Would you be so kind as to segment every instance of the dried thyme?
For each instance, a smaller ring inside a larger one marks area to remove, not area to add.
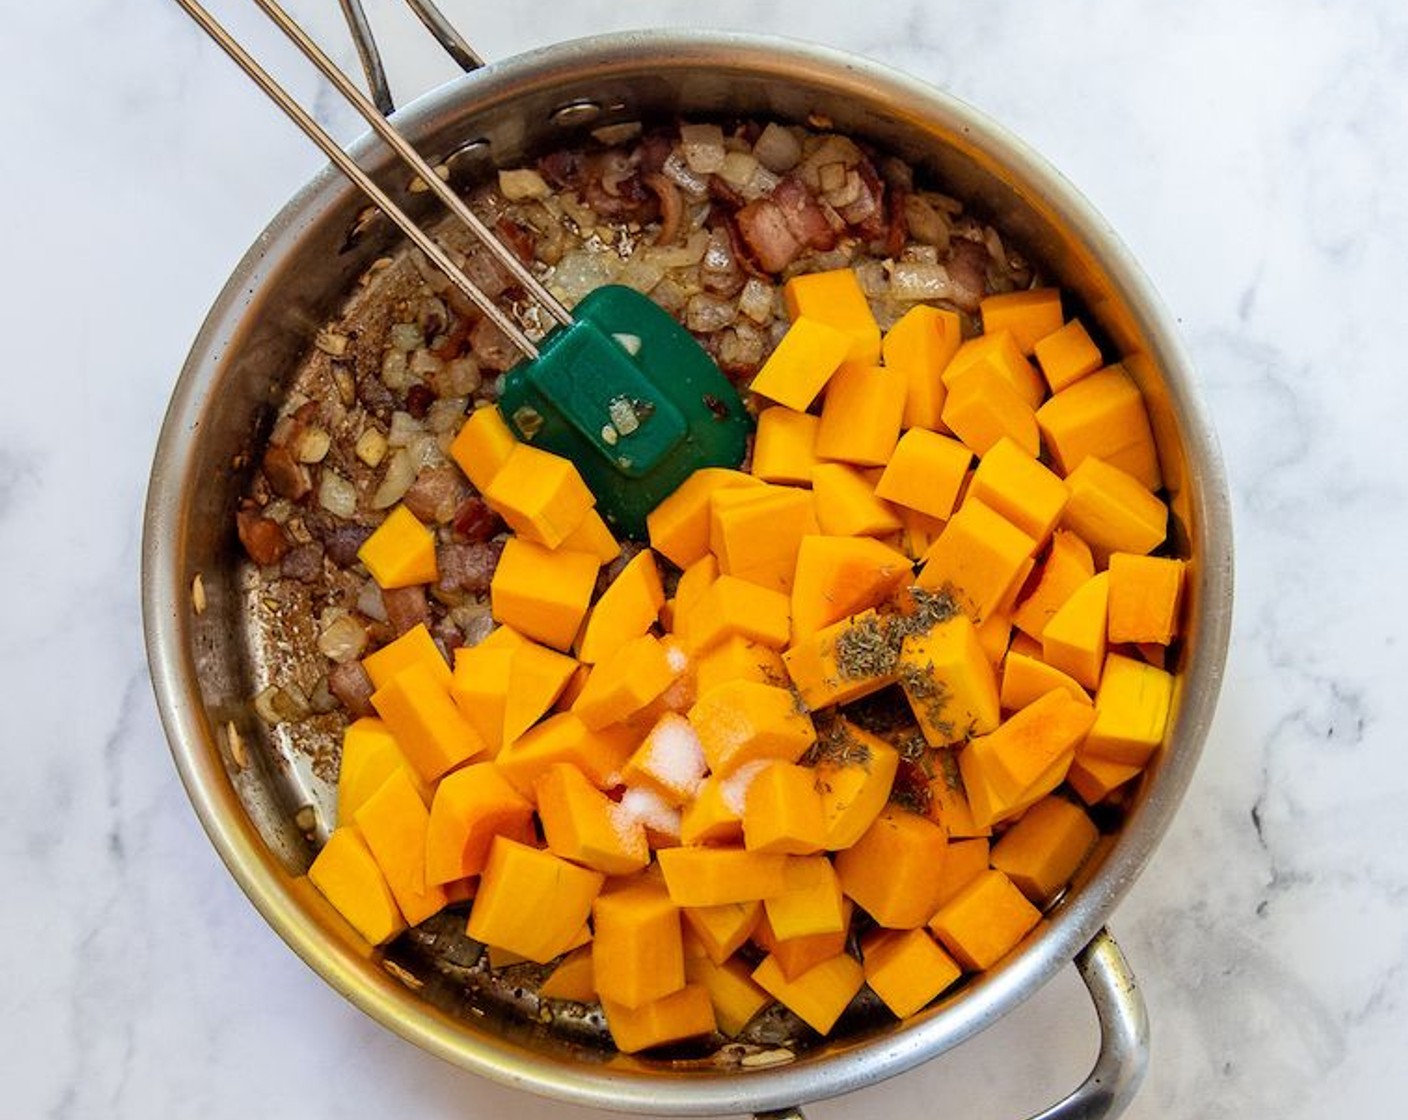
[[[838,718],[822,731],[818,738],[802,757],[801,764],[813,767],[823,762],[844,766],[853,765],[868,767],[873,753],[868,745],[855,736],[844,720]]]

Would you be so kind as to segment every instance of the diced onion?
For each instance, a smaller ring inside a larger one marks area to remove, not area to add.
[[[341,613],[326,623],[317,640],[319,650],[333,662],[343,663],[360,657],[367,644],[367,634],[362,624],[349,614]]]
[[[355,516],[357,508],[357,492],[354,484],[330,469],[323,469],[319,485],[318,498],[320,506],[336,517],[349,520]]]
[[[771,172],[784,173],[792,169],[799,162],[802,153],[801,146],[797,138],[791,131],[775,122],[770,122],[763,130],[754,146],[753,153],[759,162]]]
[[[913,301],[943,299],[950,295],[953,287],[947,270],[943,265],[902,262],[895,263],[891,272],[890,295],[896,299]]]
[[[721,127],[715,124],[687,124],[680,127],[682,154],[690,169],[701,176],[719,172],[724,166],[726,155]]]
[[[378,510],[388,509],[399,501],[415,480],[417,467],[409,452],[403,448],[396,451],[389,461],[386,473],[370,501],[371,508]]]
[[[505,198],[511,201],[546,198],[551,192],[550,186],[536,170],[529,168],[502,170],[498,172],[498,188]]]
[[[398,410],[393,412],[388,434],[388,443],[393,447],[406,447],[412,439],[424,432],[424,425],[407,412]]]

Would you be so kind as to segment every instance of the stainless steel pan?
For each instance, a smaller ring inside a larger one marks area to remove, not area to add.
[[[320,323],[336,309],[361,273],[396,242],[392,230],[366,216],[361,197],[329,168],[292,199],[245,256],[207,318],[174,391],[155,458],[148,497],[143,554],[144,619],[152,679],[175,761],[200,819],[227,866],[268,922],[307,963],[358,1006],[420,1047],[492,1079],[577,1103],[612,1109],[686,1115],[795,1110],[796,1104],[839,1094],[901,1072],[962,1042],[1017,1006],[1073,960],[1091,992],[1103,1028],[1099,1060],[1087,1081],[1043,1117],[1117,1115],[1138,1087],[1147,1057],[1147,1023],[1135,980],[1104,925],[1167,828],[1190,779],[1214,711],[1228,642],[1232,586],[1230,519],[1225,477],[1213,430],[1168,317],[1135,263],[1100,216],[1039,156],[991,121],[939,91],[855,57],[775,38],[694,32],[621,34],[571,42],[487,66],[434,91],[396,114],[393,121],[421,152],[466,182],[607,123],[650,117],[761,116],[801,122],[819,115],[924,169],[994,223],[1083,305],[1120,350],[1149,400],[1171,497],[1173,543],[1191,562],[1186,637],[1177,666],[1176,711],[1163,752],[1142,781],[1122,826],[1023,946],[995,969],[904,1024],[856,1014],[849,1029],[808,1049],[760,1045],[683,1063],[622,1056],[596,1043],[591,1023],[539,1019],[531,993],[495,984],[448,940],[426,936],[384,956],[367,952],[302,880],[325,817],[328,777],[250,714],[249,698],[269,672],[270,646],[251,637],[253,615],[233,528],[235,503],[247,479],[248,451],[268,429],[274,404]],[[413,213],[429,211],[381,144],[369,138],[354,149],[361,163]]]

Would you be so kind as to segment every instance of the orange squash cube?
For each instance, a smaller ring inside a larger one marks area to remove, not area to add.
[[[899,658],[899,680],[926,741],[932,746],[946,746],[975,734],[985,734],[997,727],[999,720],[998,686],[993,667],[979,641],[976,630],[967,615],[959,614],[935,624],[928,632],[905,637]]]
[[[1000,705],[1003,710],[1014,711],[1024,708],[1047,693],[1056,690],[1062,690],[1073,699],[1083,703],[1092,703],[1089,694],[1070,676],[1035,657],[1013,649],[1008,652],[1003,662],[1000,692]]]
[[[825,934],[845,933],[848,921],[840,881],[830,860],[823,856],[807,856],[788,861],[785,872],[787,886],[785,890],[764,900],[764,906],[770,931],[777,942]]]
[[[635,885],[599,894],[592,905],[594,938],[592,945],[595,988],[602,999],[632,1010],[681,989],[686,983],[679,911],[663,887],[646,881]]]
[[[709,1034],[717,1028],[710,995],[704,985],[691,983],[668,995],[633,1009],[607,999],[602,999],[602,1008],[616,1048],[623,1053],[632,1053]]]
[[[943,409],[943,422],[971,451],[982,456],[1005,435],[1034,457],[1040,453],[1040,436],[1033,406],[1021,396],[1008,379],[983,363],[970,368],[949,382],[946,400]]]
[[[686,957],[685,968],[687,980],[692,984],[700,985],[707,991],[712,1004],[718,1030],[726,1036],[732,1037],[738,1034],[756,1014],[771,1002],[771,997],[751,980],[749,967],[740,961],[732,960],[717,962],[706,956]]]
[[[784,979],[791,981],[820,964],[844,953],[854,907],[852,900],[842,896],[842,928],[838,930],[780,940],[772,929],[765,908],[753,934],[753,942],[775,962]]]
[[[904,1018],[919,1011],[960,978],[961,969],[924,928],[906,931],[877,930],[862,941],[865,981],[897,1017]]]
[[[581,523],[562,540],[560,547],[569,550],[594,554],[601,564],[606,564],[615,559],[620,553],[620,547],[611,530],[595,509],[588,511]]]
[[[357,556],[366,567],[379,587],[387,590],[434,582],[438,577],[434,530],[420,522],[404,505],[397,505],[358,550]]]
[[[440,885],[426,882],[426,842],[429,814],[409,775],[403,770],[398,770],[358,809],[355,818],[357,828],[381,870],[401,912],[409,924],[417,925],[446,906],[449,901]]]
[[[1109,579],[1108,572],[1101,572],[1087,579],[1052,616],[1042,631],[1042,657],[1045,662],[1067,674],[1088,690],[1098,686],[1106,651]]]
[[[582,868],[551,853],[500,836],[494,839],[467,924],[467,935],[483,943],[506,949],[536,963],[546,963],[571,948],[587,920],[605,877],[601,873]]]
[[[1068,477],[1089,457],[1097,457],[1135,477],[1149,492],[1159,489],[1162,483],[1160,467],[1144,399],[1137,385],[1121,365],[1116,364],[1083,377],[1052,395],[1037,411],[1036,421],[1056,469]]]
[[[1049,537],[1061,516],[1069,497],[1067,486],[1061,479],[1005,436],[983,456],[974,474],[969,493],[971,497],[984,503],[1015,525],[1040,545]]]
[[[562,548],[551,550],[519,537],[509,537],[491,580],[490,596],[494,619],[559,651],[568,651],[588,610],[600,565],[595,554]]]
[[[1146,555],[1164,541],[1167,530],[1168,508],[1162,501],[1143,487],[1134,477],[1106,462],[1092,456],[1085,459],[1067,477],[1070,498],[1063,513],[1063,523],[1077,533],[1089,544],[1098,563],[1104,562],[1113,551]]]
[[[656,621],[665,598],[658,568],[652,550],[644,549],[629,561],[592,607],[587,617],[578,648],[579,659],[585,664],[595,664],[620,645],[647,632]]]
[[[514,650],[503,716],[503,739],[505,743],[515,741],[543,716],[564,692],[578,669],[578,663],[575,659],[524,638]]]
[[[560,762],[570,763],[582,772],[598,789],[618,784],[622,767],[639,744],[643,732],[628,724],[613,725],[597,730],[590,729],[576,714],[569,711],[552,715],[506,746],[494,762],[508,779],[524,796],[531,796],[537,779],[551,766]]]
[[[866,832],[887,803],[899,765],[900,754],[891,744],[841,718],[830,733],[829,749],[813,768],[815,788],[820,795],[825,825],[825,849],[835,851],[851,847]]]
[[[1037,341],[1034,347],[1035,358],[1052,393],[1059,392],[1083,377],[1098,370],[1102,364],[1102,355],[1079,319],[1074,319]]]
[[[852,339],[842,330],[814,318],[804,316],[794,318],[790,327],[749,385],[752,392],[799,412],[805,412],[844,361],[852,347]]]
[[[563,858],[607,875],[627,875],[642,869],[649,863],[650,855],[643,825],[627,818],[615,803],[593,785],[577,768],[560,762],[549,768],[535,783],[537,807],[548,849]]]
[[[571,709],[589,729],[597,730],[626,719],[640,711],[669,687],[679,675],[660,640],[648,633],[621,644],[594,666],[586,684]]]
[[[927,555],[917,580],[918,585],[926,589],[949,590],[975,623],[980,623],[999,606],[1020,582],[1036,549],[1034,540],[981,501],[969,497],[949,521]]]
[[[462,647],[454,651],[454,666],[450,692],[455,703],[483,740],[490,757],[497,755],[504,742],[504,719],[510,685],[512,667],[516,652],[512,646],[502,643],[482,644],[472,647]]]
[[[1095,564],[1089,546],[1070,530],[1057,528],[1053,533],[1049,550],[1034,586],[1018,603],[1013,614],[1014,625],[1025,634],[1039,642],[1048,621],[1078,587],[1095,574]]]
[[[902,373],[907,385],[902,427],[906,429],[934,429],[940,427],[945,388],[941,374],[962,342],[961,319],[955,312],[916,303],[885,334],[881,343],[883,364]]]
[[[1172,702],[1173,676],[1166,671],[1111,652],[1107,656],[1094,703],[1094,722],[1084,743],[1083,753],[1123,764],[1143,767],[1162,743]]]
[[[937,750],[930,754],[934,775],[928,782],[928,815],[944,832],[951,842],[962,839],[988,837],[991,833],[990,821],[980,825],[976,821],[965,789],[957,755],[953,750]]]
[[[894,929],[914,929],[924,924],[937,908],[936,895],[948,842],[942,830],[929,819],[891,805],[882,811],[858,842],[835,855],[835,866],[843,891],[883,927]]]
[[[940,907],[956,895],[971,881],[988,869],[990,858],[990,844],[987,838],[976,837],[950,842],[941,874],[942,885],[937,894]]]
[[[710,496],[721,489],[763,486],[760,480],[744,472],[723,468],[701,468],[693,473],[647,515],[647,530],[651,546],[681,569],[687,568],[709,552]]]
[[[778,405],[763,410],[758,416],[750,473],[766,482],[810,487],[812,470],[818,464],[815,448],[819,417]]]
[[[699,698],[688,713],[688,718],[698,735],[709,770],[721,778],[748,762],[767,759],[795,762],[815,740],[816,732],[808,713],[799,710],[791,693],[785,689],[752,681],[736,680],[718,686]]]
[[[544,998],[584,1003],[596,1002],[598,998],[595,986],[591,945],[583,945],[567,954],[543,983],[538,993]]]
[[[711,906],[682,908],[681,915],[709,959],[717,964],[722,964],[751,937],[763,912],[761,899]]]
[[[820,1034],[827,1034],[865,982],[862,965],[852,957],[842,953],[815,966],[794,979],[788,980],[775,960],[769,955],[752,973],[751,979]]]
[[[495,763],[483,762],[458,769],[447,775],[438,783],[431,806],[425,844],[427,882],[440,885],[481,874],[487,861],[489,849],[495,836],[503,835],[527,844],[534,841],[533,806],[503,775]]]
[[[820,797],[814,787],[812,770],[784,761],[774,761],[767,764],[749,785],[743,817],[744,847],[751,851],[804,855],[821,851],[825,841],[825,824]]]
[[[487,744],[459,710],[438,673],[423,663],[416,663],[403,670],[371,696],[371,703],[388,727],[421,778],[428,782],[433,781],[454,767],[486,751]]]
[[[349,824],[336,828],[309,868],[308,878],[339,914],[367,941],[374,946],[388,942],[407,927],[386,879],[358,830]]]
[[[963,343],[944,370],[943,379],[951,390],[956,381],[976,370],[984,377],[1000,379],[1028,408],[1035,409],[1045,396],[1042,377],[1032,365],[1012,331],[1003,329],[984,333]]]
[[[683,806],[695,796],[706,772],[703,750],[698,736],[687,718],[675,712],[667,712],[658,719],[640,746],[623,767],[622,778],[627,785],[650,787],[672,805]]]
[[[868,610],[837,622],[804,638],[783,653],[782,657],[794,687],[809,711],[816,711],[837,704],[844,704],[879,690],[896,680],[897,660],[880,665],[864,659],[858,660],[847,657],[847,652],[883,640],[887,623],[875,610]]]
[[[966,970],[980,971],[990,968],[1015,947],[1039,922],[1041,915],[1001,871],[990,870],[981,874],[934,914],[929,926],[943,945]]]
[[[1037,342],[1060,328],[1063,322],[1060,290],[1047,287],[1021,290],[989,296],[981,300],[979,307],[985,335],[1008,330],[1024,355],[1032,355]]]
[[[1077,805],[1059,796],[1048,796],[1030,807],[991,849],[991,865],[1006,875],[1029,900],[1039,907],[1047,905],[1070,880],[1098,840],[1099,832],[1085,812]]]
[[[913,565],[905,555],[884,543],[863,537],[807,536],[800,541],[791,595],[791,644],[848,616],[879,604],[912,576]]]
[[[1078,751],[1067,772],[1066,781],[1087,805],[1094,805],[1104,800],[1117,789],[1138,776],[1143,768],[1113,761]]]
[[[569,535],[581,525],[595,504],[595,498],[570,460],[524,443],[517,443],[483,492],[486,503],[520,536],[551,549],[560,546]]]
[[[894,452],[899,437],[907,390],[906,378],[903,372],[873,365],[847,363],[835,372],[828,383],[814,449],[819,458],[866,466],[883,466]]]
[[[790,591],[800,539],[819,530],[812,496],[808,491],[792,487],[767,485],[745,490],[717,491],[710,502],[709,550],[717,557],[720,573],[750,581],[770,590],[785,593]]]
[[[502,417],[497,407],[491,405],[474,409],[465,421],[450,447],[450,455],[480,493],[486,490],[519,441]]]
[[[910,428],[900,439],[875,489],[878,497],[938,519],[946,519],[952,515],[972,457],[972,451],[957,440],[923,428]]]
[[[337,793],[337,823],[342,826],[352,823],[356,811],[396,769],[405,769],[412,779],[423,801],[430,801],[431,790],[414,769],[384,721],[374,717],[363,717],[348,725],[343,734]]]
[[[382,688],[404,669],[416,663],[424,664],[446,688],[450,688],[452,676],[451,669],[424,623],[418,623],[396,639],[361,660],[374,688]]]
[[[779,651],[786,646],[790,632],[790,604],[787,595],[734,576],[721,575],[700,597],[690,616],[688,638],[694,653],[701,654],[730,635],[739,635]]]
[[[1183,560],[1115,552],[1109,558],[1110,587],[1108,633],[1110,642],[1169,644],[1178,631],[1178,621],[1186,564]]]
[[[817,524],[821,533],[833,537],[884,537],[899,531],[903,525],[897,513],[875,495],[874,488],[859,472],[843,463],[822,463],[813,471],[812,486]]]
[[[727,794],[724,782],[710,775],[701,782],[693,798],[681,809],[680,840],[684,845],[717,844],[741,844],[743,840],[743,829],[741,809],[735,808]],[[753,764],[760,767],[767,763]]]
[[[775,650],[737,634],[731,634],[699,656],[696,665],[696,684],[697,696],[703,696],[716,687],[732,680],[739,679],[785,687],[789,679],[780,654]]]
[[[738,848],[673,847],[659,849],[657,858],[672,900],[679,908],[712,907],[732,903],[758,901],[782,892],[787,886],[785,871],[789,857],[778,854],[751,852]]]
[[[846,361],[874,363],[880,360],[881,348],[880,330],[854,271],[848,267],[794,276],[783,287],[784,303],[795,328],[797,321],[805,319],[823,323],[847,335],[849,342],[845,357]]]

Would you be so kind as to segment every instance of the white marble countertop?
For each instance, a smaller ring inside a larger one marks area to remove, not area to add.
[[[1121,232],[1183,328],[1228,459],[1237,528],[1238,598],[1225,689],[1203,761],[1173,829],[1111,923],[1142,980],[1155,1032],[1152,1068],[1129,1116],[1144,1120],[1397,1114],[1408,1094],[1408,844],[1403,826],[1408,788],[1408,656],[1398,628],[1408,622],[1404,338],[1408,336],[1408,9],[1391,0],[1097,3],[1092,0],[865,5],[829,0],[479,4],[444,0],[446,10],[490,58],[589,32],[658,23],[784,32],[856,51],[940,85],[1008,124],[1065,172]],[[202,316],[245,247],[321,160],[165,0],[8,4],[0,39],[0,114],[8,150],[0,195],[11,221],[0,323],[0,671],[8,800],[0,817],[0,945],[8,974],[0,990],[0,1112],[11,1117],[537,1117],[597,1116],[488,1084],[411,1048],[354,1010],[302,965],[264,924],[223,869],[184,798],[159,729],[141,645],[138,582],[140,516],[149,459],[168,394]],[[809,1110],[811,1117],[1017,1116],[1038,1110],[1082,1078],[1094,1046],[1093,1016],[1071,969],[983,1036],[917,1071]],[[393,0],[372,3],[403,97],[449,77],[449,66]],[[334,3],[303,0],[292,7],[347,59]],[[288,58],[244,0],[218,4],[242,36]],[[318,102],[348,138],[356,131],[325,95]]]

